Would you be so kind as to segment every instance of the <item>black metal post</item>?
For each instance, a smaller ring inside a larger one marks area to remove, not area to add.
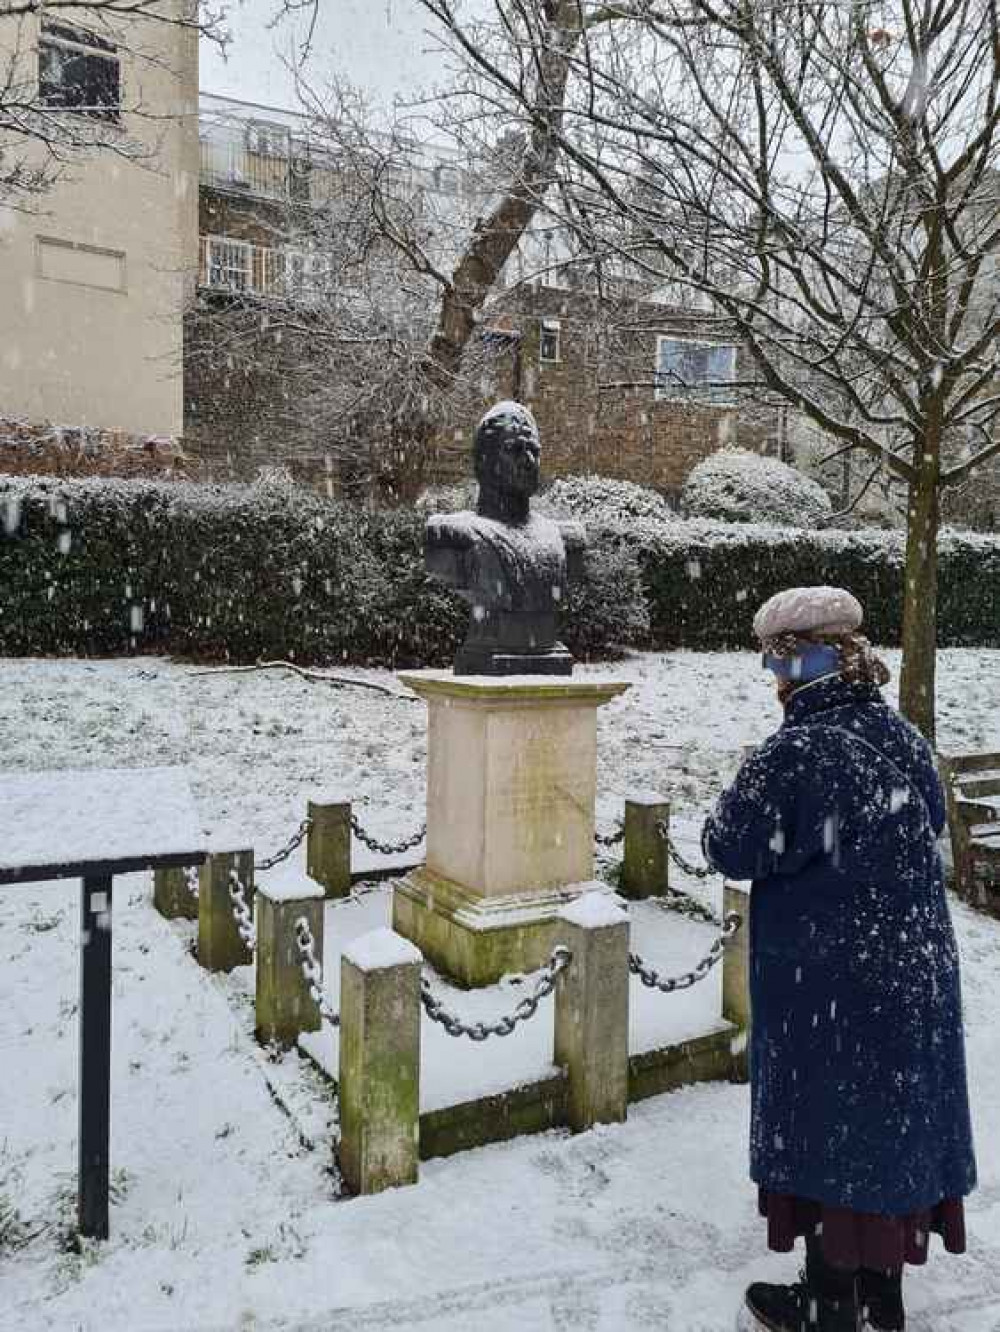
[[[112,987],[112,876],[102,875],[83,878],[81,925],[81,967],[78,1214],[80,1234],[104,1240],[108,1237],[111,1009]]]

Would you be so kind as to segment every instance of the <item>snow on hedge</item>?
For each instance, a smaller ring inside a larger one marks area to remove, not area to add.
[[[0,652],[9,655],[88,655],[160,652],[213,660],[293,659],[301,663],[426,666],[450,662],[469,612],[457,596],[427,580],[422,556],[426,515],[409,508],[382,510],[331,500],[272,476],[253,487],[0,477]],[[902,534],[877,530],[841,531],[675,518],[653,492],[600,478],[585,478],[551,487],[560,504],[570,495],[608,498],[587,516],[565,506],[587,524],[588,550],[584,582],[572,586],[563,610],[563,638],[578,657],[606,656],[619,645],[710,649],[751,644],[753,610],[782,587],[828,584],[850,588],[866,607],[866,622],[881,643],[898,642],[902,606]],[[948,532],[940,540],[939,628],[941,645],[1000,646],[1000,542],[993,536]]]
[[[664,497],[654,490],[632,482],[596,475],[584,475],[558,479],[551,484],[540,499],[539,505],[554,516],[577,519],[589,524],[612,527],[636,521],[671,522],[674,516]]]
[[[683,512],[690,517],[712,518],[732,522],[768,522],[791,526],[813,527],[830,517],[833,509],[829,497],[819,484],[782,461],[733,447],[719,451],[696,465],[684,484],[681,500]]]

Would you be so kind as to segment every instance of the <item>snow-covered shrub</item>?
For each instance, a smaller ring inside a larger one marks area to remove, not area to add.
[[[727,448],[714,453],[693,468],[682,489],[681,506],[685,516],[733,522],[759,522],[807,528],[822,524],[832,513],[831,499],[820,484],[780,460],[737,448]]]
[[[409,508],[382,510],[334,501],[271,477],[249,486],[0,477],[0,652],[24,655],[165,652],[206,659],[244,661],[280,656],[306,662],[439,666],[451,660],[467,623],[468,609],[455,594],[426,578],[423,551],[425,516]],[[599,654],[607,643],[631,642],[642,630],[644,609],[636,559],[613,555],[613,576],[606,561],[591,562],[585,586],[576,591],[581,614],[567,614],[566,641],[580,653]]]
[[[558,479],[548,487],[538,501],[540,507],[554,516],[579,520],[588,525],[611,527],[645,521],[662,522],[670,521],[673,516],[667,501],[656,491],[632,482],[592,474]]]
[[[641,568],[636,549],[611,529],[589,529],[586,559],[586,577],[582,583],[569,586],[563,639],[575,654],[583,659],[607,655],[617,648],[648,644],[650,621]]]
[[[10,655],[161,652],[214,660],[250,661],[278,657],[333,664],[438,665],[451,661],[469,612],[456,595],[428,581],[423,563],[424,516],[411,508],[385,511],[330,500],[300,488],[44,478],[0,478],[0,652]],[[789,585],[831,583],[848,587],[863,601],[869,633],[880,643],[897,643],[901,618],[903,545],[901,533],[821,531],[677,520],[668,523],[649,521],[589,525],[586,581],[569,593],[563,639],[580,656],[600,656],[619,644],[712,649],[750,645],[752,613],[769,595]],[[1000,541],[989,536],[949,532],[940,541],[939,627],[943,645],[1000,646]]]
[[[462,510],[475,508],[478,494],[478,485],[473,479],[444,485],[432,485],[425,488],[415,502],[415,506],[420,513],[424,514],[457,512]]]
[[[448,660],[464,622],[464,611],[451,594],[428,583],[423,568],[423,520],[411,511],[378,511],[328,500],[308,490],[269,483],[241,486],[3,478],[0,486],[0,584],[0,651],[11,653],[108,653],[160,651],[219,660],[249,661],[278,655],[304,661],[413,664]]]

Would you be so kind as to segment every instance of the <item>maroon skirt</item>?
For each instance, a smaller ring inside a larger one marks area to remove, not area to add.
[[[785,1194],[773,1193],[761,1188],[758,1197],[760,1214],[767,1219],[769,1249],[781,1252],[791,1252],[798,1237],[820,1233],[824,1258],[833,1266],[853,1270],[861,1267],[884,1270],[901,1269],[904,1264],[921,1265],[926,1262],[930,1237],[934,1233],[941,1235],[947,1252],[958,1254],[966,1252],[964,1204],[962,1199],[946,1199],[927,1211],[901,1216],[864,1213],[827,1205]]]

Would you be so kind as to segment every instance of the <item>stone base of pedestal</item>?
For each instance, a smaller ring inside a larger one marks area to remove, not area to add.
[[[459,985],[471,988],[492,984],[506,974],[531,971],[545,964],[559,939],[559,911],[584,893],[598,891],[614,897],[613,888],[595,882],[513,896],[487,899],[470,894],[458,884],[421,868],[396,884],[393,899],[393,929],[415,943],[433,967]]]

